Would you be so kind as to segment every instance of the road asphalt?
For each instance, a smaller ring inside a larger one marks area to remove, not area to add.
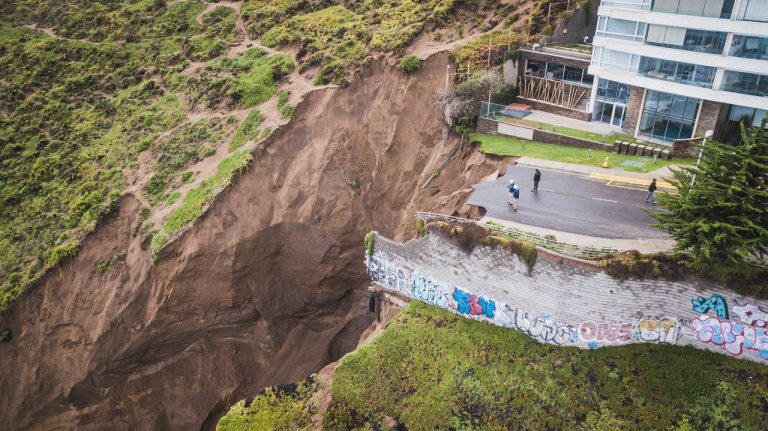
[[[467,203],[484,208],[488,217],[560,231],[605,238],[648,239],[667,239],[669,235],[651,225],[656,221],[645,210],[658,211],[657,206],[644,202],[647,192],[641,189],[607,185],[605,181],[586,176],[541,169],[542,175],[538,193],[532,193],[534,167],[509,166],[506,175],[497,180],[480,183],[474,186],[475,191]],[[510,179],[514,179],[520,190],[517,213],[507,204],[508,194],[507,188]]]

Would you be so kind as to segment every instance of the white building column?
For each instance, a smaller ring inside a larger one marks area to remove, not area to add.
[[[599,82],[599,76],[595,75],[594,76],[593,84],[587,111],[591,114],[594,112],[594,108]]]

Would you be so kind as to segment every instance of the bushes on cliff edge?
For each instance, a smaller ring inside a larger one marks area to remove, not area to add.
[[[332,431],[355,429],[406,429],[481,429],[584,430],[603,429],[642,430],[653,429],[682,430],[705,429],[768,429],[768,367],[758,364],[688,347],[643,344],[587,350],[541,344],[518,332],[457,316],[417,301],[410,303],[374,340],[341,359],[333,378],[331,403],[324,417],[323,429]]]

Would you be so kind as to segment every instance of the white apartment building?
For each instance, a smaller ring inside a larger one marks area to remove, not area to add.
[[[588,111],[592,113],[592,120],[608,123],[646,140],[670,143],[675,140],[702,136],[708,130],[714,130],[716,139],[725,142],[738,142],[739,122],[759,126],[768,109],[768,0],[602,0],[598,12],[598,21],[588,73],[594,76]]]

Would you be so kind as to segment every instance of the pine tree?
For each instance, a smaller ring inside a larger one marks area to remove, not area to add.
[[[676,249],[689,252],[696,261],[718,261],[743,262],[754,256],[760,258],[768,251],[768,132],[765,119],[761,128],[745,129],[742,125],[742,144],[733,146],[710,141],[699,148],[703,155],[699,166],[684,167],[673,171],[674,177],[671,181],[677,188],[679,194],[662,194],[659,198],[660,205],[666,210],[652,215],[658,220],[658,226],[669,233],[676,241]]]

